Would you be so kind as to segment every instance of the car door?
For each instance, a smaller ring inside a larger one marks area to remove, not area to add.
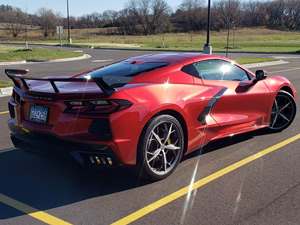
[[[232,63],[224,60],[216,59],[210,59],[197,62],[193,65],[197,71],[199,76],[195,78],[195,82],[202,85],[217,86],[224,87],[223,92],[219,94],[210,111],[210,115],[216,122],[219,128],[215,130],[215,137],[225,136],[250,130],[256,129],[264,126],[268,123],[267,119],[270,112],[267,106],[270,105],[271,98],[270,91],[263,81],[255,82],[252,77],[247,71]]]

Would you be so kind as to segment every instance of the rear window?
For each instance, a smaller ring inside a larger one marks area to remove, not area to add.
[[[105,76],[116,76],[121,77],[119,76],[130,77],[135,76],[141,73],[150,71],[159,68],[160,68],[165,66],[169,64],[165,62],[148,62],[140,63],[128,62],[124,61],[122,62],[116,63],[99,69],[89,74],[93,78],[99,78]]]

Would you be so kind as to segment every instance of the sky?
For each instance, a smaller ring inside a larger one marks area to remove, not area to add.
[[[106,10],[118,10],[123,9],[128,0],[69,0],[70,8],[70,14],[73,16],[79,16],[90,13],[95,12],[102,12]],[[0,0],[0,4],[6,4],[21,8],[23,11],[27,11],[29,13],[35,13],[39,8],[43,7],[50,8],[56,11],[61,13],[62,15],[66,15],[66,0]],[[167,0],[168,4],[175,10],[179,4],[183,1],[181,0]]]

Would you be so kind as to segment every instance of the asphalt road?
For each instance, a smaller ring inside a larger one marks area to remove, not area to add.
[[[162,181],[154,183],[146,183],[134,177],[129,169],[120,169],[105,171],[94,171],[82,169],[66,156],[47,152],[40,154],[14,149],[10,141],[6,122],[8,118],[7,114],[0,115],[0,225],[25,224],[44,224],[38,219],[34,218],[36,210],[42,211],[72,224],[110,224],[151,203],[221,169],[299,133],[300,121],[299,109],[297,116],[293,124],[287,129],[282,132],[274,134],[267,134],[263,132],[256,132],[215,142],[185,159],[171,176]],[[179,224],[224,225],[229,224],[254,225],[300,225],[300,141],[294,142],[231,172],[184,196],[136,220],[133,224]],[[114,61],[133,55],[143,54],[145,52],[106,50],[84,50],[94,56],[90,59],[81,61],[49,64],[43,63],[28,65],[34,75],[69,74],[108,63],[96,61],[110,59]],[[263,68],[272,73],[283,74],[291,80],[300,93],[300,58],[288,58],[289,64]],[[6,196],[25,204],[27,209],[26,213],[16,210],[19,204],[11,203],[16,207],[10,207],[4,204]],[[6,111],[7,98],[0,98],[0,112]],[[3,67],[0,67],[0,76],[3,76]]]

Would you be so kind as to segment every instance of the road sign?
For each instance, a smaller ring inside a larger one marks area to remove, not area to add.
[[[56,31],[58,35],[62,35],[63,33],[63,26],[56,26]]]
[[[57,35],[59,36],[60,42],[61,47],[62,45],[62,40],[63,30],[63,26],[57,26],[56,29]]]

